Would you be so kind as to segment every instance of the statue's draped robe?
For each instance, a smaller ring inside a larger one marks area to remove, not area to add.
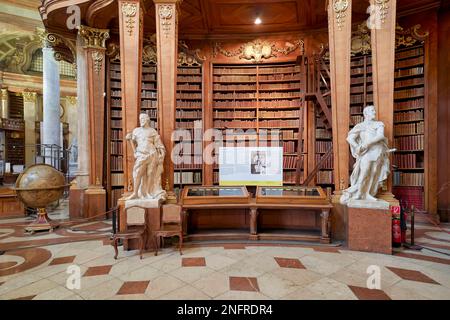
[[[348,136],[356,135],[357,147],[350,145],[352,155],[356,160],[350,179],[351,187],[343,191],[345,201],[347,201],[355,195],[360,190],[364,193],[368,192],[371,196],[375,197],[384,180],[386,180],[390,172],[389,156],[389,150],[386,137],[372,145],[366,151],[361,154],[358,154],[359,147],[364,144],[366,144],[377,135],[377,130],[383,128],[384,124],[379,121],[372,121],[368,123],[364,122],[358,124],[349,132]],[[361,172],[361,164],[371,162],[371,172],[369,172],[368,177],[360,178]]]
[[[161,186],[161,176],[163,169],[163,161],[165,154],[165,148],[156,130],[150,127],[149,134],[144,138],[149,139],[153,142],[144,144],[138,142],[135,152],[135,162],[133,172],[133,177],[135,181],[138,169],[142,166],[146,166],[146,173],[141,182],[138,192],[140,198],[155,198],[164,193],[164,191]],[[132,141],[138,141],[141,134],[142,128],[136,128],[133,132]]]

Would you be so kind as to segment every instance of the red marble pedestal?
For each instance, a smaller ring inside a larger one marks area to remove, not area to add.
[[[346,207],[348,224],[347,229],[347,239],[348,249],[353,250],[388,254],[392,254],[392,219],[389,209],[380,209],[358,208]]]

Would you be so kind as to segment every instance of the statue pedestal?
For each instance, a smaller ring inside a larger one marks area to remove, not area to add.
[[[392,254],[392,218],[389,208],[389,204],[385,201],[368,202],[364,201],[352,200],[345,206],[348,226],[347,227],[347,239],[348,249],[353,250],[379,253],[388,254]]]
[[[121,232],[127,230],[126,222],[125,209],[134,206],[138,206],[146,208],[147,220],[147,229],[149,232],[145,248],[148,250],[155,250],[154,245],[152,231],[160,228],[161,220],[161,205],[163,201],[162,199],[141,199],[125,200],[125,198],[118,199],[119,213],[119,229]],[[123,250],[133,250],[139,248],[139,243],[138,239],[125,240]]]

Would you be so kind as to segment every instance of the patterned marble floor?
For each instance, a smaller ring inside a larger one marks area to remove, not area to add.
[[[93,222],[78,226],[76,231],[65,228],[53,233],[27,236],[9,220],[2,220],[0,224],[0,250],[7,250],[0,257],[0,300],[13,299],[171,299],[382,299],[450,299],[450,225],[444,224],[438,227],[424,224],[416,226],[417,242],[428,248],[421,251],[398,250],[392,255],[376,254],[350,251],[342,247],[330,247],[306,245],[284,245],[243,243],[186,245],[182,257],[173,247],[165,248],[157,257],[151,252],[146,253],[141,261],[136,251],[120,251],[118,260],[113,259],[113,249],[109,242],[110,221]],[[378,266],[380,271],[380,290],[367,288],[368,266]],[[73,270],[80,272],[80,288],[69,289],[71,282]]]

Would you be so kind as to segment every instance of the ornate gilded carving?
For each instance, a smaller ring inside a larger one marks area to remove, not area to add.
[[[342,30],[342,27],[344,23],[345,19],[347,15],[346,11],[347,11],[349,4],[348,0],[334,0],[333,7],[334,10],[336,15],[336,19],[338,30]]]
[[[66,96],[66,101],[71,105],[76,105],[77,103],[77,96]]]
[[[384,23],[386,19],[387,13],[388,15],[389,4],[389,0],[374,0],[377,8],[377,13],[379,13],[380,17],[381,23]]]
[[[161,27],[166,38],[169,36],[169,33],[171,29],[172,22],[172,18],[174,15],[174,6],[169,4],[159,5],[159,12]]]
[[[120,47],[118,44],[111,42],[109,43],[108,44],[107,49],[105,53],[107,57],[108,56],[110,60],[110,61],[117,62],[121,61],[120,60]]]
[[[351,41],[351,53],[352,55],[359,54],[366,54],[370,53],[371,49],[371,35],[366,22],[362,22],[358,27],[357,31],[353,33],[353,35]]]
[[[93,65],[94,71],[98,74],[100,74],[101,68],[102,70],[103,54],[98,51],[93,51],[92,54],[92,58],[94,63]]]
[[[42,29],[37,29],[36,32],[39,38],[41,39],[43,47],[52,47],[55,53],[54,54],[55,60],[59,61],[63,60],[67,62],[72,64],[76,62],[76,46],[74,42],[66,37],[60,35],[55,33],[49,33]]]
[[[133,35],[133,30],[135,22],[135,19],[137,11],[137,4],[135,3],[123,3],[122,6],[122,12],[125,16],[125,23],[129,36]]]
[[[156,64],[157,62],[157,57],[156,46],[153,44],[148,44],[144,46],[142,56],[143,63],[146,65],[151,64]]]
[[[200,49],[190,50],[188,46],[184,41],[180,40],[179,43],[178,61],[177,62],[178,66],[200,66],[206,58],[204,57],[200,57]]]
[[[257,63],[261,62],[264,59],[269,59],[273,57],[277,57],[276,52],[284,55],[288,55],[298,49],[300,49],[302,55],[304,52],[304,41],[300,39],[292,43],[290,42],[286,43],[285,47],[277,47],[275,43],[266,41],[258,40],[251,42],[245,44],[235,50],[229,51],[222,48],[221,43],[216,42],[213,49],[213,56],[216,57],[218,52],[227,57],[239,56],[239,59],[243,59],[250,60]]]
[[[23,91],[22,94],[24,102],[36,102],[37,100],[37,93],[35,92],[27,91]]]
[[[9,97],[8,93],[8,90],[6,89],[1,89],[0,92],[0,100],[5,101],[6,99],[7,101]]]
[[[93,28],[81,25],[78,29],[79,29],[79,34],[83,39],[85,43],[84,47],[87,48],[97,48],[95,49],[105,48],[105,44],[106,40],[110,37],[108,29],[101,29]]]
[[[405,30],[401,26],[397,24],[396,29],[396,48],[400,46],[411,46],[415,44],[417,42],[422,42],[429,36],[429,32],[426,32],[420,33],[419,30],[422,26],[420,24],[412,26],[412,27]]]

